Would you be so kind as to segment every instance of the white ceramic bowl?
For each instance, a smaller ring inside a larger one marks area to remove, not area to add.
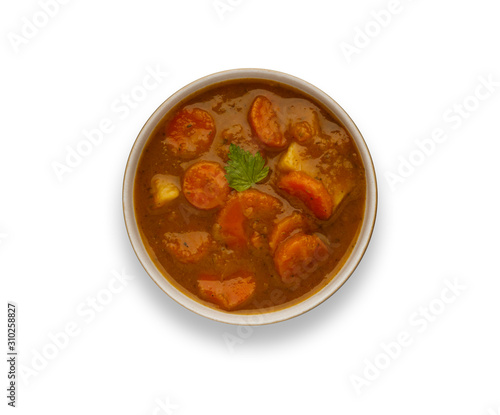
[[[174,300],[193,312],[214,320],[231,324],[248,325],[257,325],[273,323],[289,319],[311,310],[334,294],[349,278],[361,260],[370,240],[376,218],[377,202],[377,187],[374,167],[369,151],[363,138],[357,127],[348,115],[332,98],[316,87],[298,78],[284,73],[262,69],[234,69],[213,74],[194,81],[170,96],[150,117],[140,132],[132,148],[125,171],[123,190],[123,206],[125,223],[130,240],[138,258],[146,271],[157,285]],[[162,273],[149,255],[140,234],[134,211],[133,189],[137,166],[143,149],[155,127],[162,119],[178,102],[204,88],[225,81],[238,79],[251,79],[276,81],[293,87],[316,99],[324,105],[338,118],[354,139],[363,161],[366,173],[366,204],[363,222],[355,247],[341,269],[324,287],[302,301],[286,307],[267,312],[255,311],[243,313],[239,312],[227,312],[209,307],[198,301],[193,296],[181,291],[178,284],[170,277]]]

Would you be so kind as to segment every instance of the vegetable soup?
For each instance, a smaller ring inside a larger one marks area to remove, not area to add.
[[[365,207],[366,180],[364,167],[356,145],[349,133],[332,113],[314,99],[295,89],[276,82],[249,79],[220,83],[200,91],[183,100],[164,117],[150,137],[139,162],[134,185],[134,202],[136,219],[144,242],[153,260],[165,270],[165,278],[175,281],[187,294],[210,306],[227,311],[253,310],[287,306],[311,295],[329,282],[344,263],[355,244],[362,224]]]

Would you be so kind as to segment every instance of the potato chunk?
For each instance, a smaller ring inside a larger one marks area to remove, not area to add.
[[[180,193],[178,187],[174,184],[169,176],[160,174],[156,174],[151,181],[152,192],[154,201],[154,207],[159,208],[163,206],[167,203],[177,198]]]
[[[305,148],[294,142],[292,142],[285,153],[281,157],[278,163],[278,167],[283,171],[302,171],[302,162],[303,158],[301,155]]]

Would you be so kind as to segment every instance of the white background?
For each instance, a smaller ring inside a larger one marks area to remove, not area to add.
[[[18,414],[272,414],[470,414],[489,415],[500,414],[500,311],[498,162],[500,151],[500,33],[498,0],[403,0],[382,29],[373,15],[388,7],[388,1],[307,1],[221,0],[231,8],[216,11],[212,0],[68,1],[45,20],[37,0],[2,2],[0,17],[2,35],[0,167],[1,201],[0,208],[1,350],[6,350],[6,302],[15,301],[18,307]],[[330,300],[305,315],[283,323],[245,330],[203,319],[173,302],[151,281],[135,257],[124,228],[121,207],[122,177],[129,151],[139,131],[151,113],[173,92],[203,75],[237,67],[261,67],[287,72],[317,85],[343,106],[363,133],[376,164],[380,192],[377,224],[369,249],[355,274]],[[114,128],[59,180],[53,166],[84,141],[84,130],[94,130],[107,118]],[[149,68],[169,72],[126,114],[112,104],[140,86]],[[412,155],[420,164],[392,187],[386,177]],[[447,138],[419,158],[417,140],[428,140],[437,128],[444,129]],[[408,332],[412,344],[394,349],[394,357],[385,359],[383,345],[396,341],[400,332]],[[118,272],[134,277],[109,298],[104,291]],[[450,303],[440,309],[442,290],[456,279],[462,287]],[[417,323],[423,308],[431,304],[439,315],[431,315],[432,323]],[[445,120],[465,99],[468,110],[460,120]],[[342,41],[354,45],[355,36],[359,49],[349,58],[341,50]],[[93,313],[87,302],[97,295],[107,303]],[[0,373],[2,396],[6,396],[7,366]],[[480,85],[481,77],[495,81],[490,93]],[[35,19],[43,27],[30,34],[26,26]],[[367,42],[358,33],[366,28],[371,31]],[[69,324],[73,337],[61,334]],[[366,379],[356,389],[353,379]],[[367,370],[375,362],[384,369]],[[1,397],[2,414],[8,401]]]

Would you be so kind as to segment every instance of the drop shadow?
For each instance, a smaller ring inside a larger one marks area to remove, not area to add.
[[[214,340],[218,343],[221,343],[221,333],[227,330],[228,325],[208,319],[190,311],[173,300],[159,288],[147,273],[138,259],[133,249],[127,233],[124,221],[121,202],[121,193],[117,207],[118,211],[115,216],[116,220],[113,225],[113,231],[117,238],[118,247],[119,251],[123,253],[123,261],[120,262],[127,272],[135,277],[134,282],[134,288],[142,291],[145,298],[149,299],[148,303],[158,315],[164,315],[166,319],[166,324],[159,328],[169,332],[173,330],[188,330],[200,337],[200,341],[207,338]]]
[[[376,223],[370,243],[360,263],[352,275],[334,295],[315,308],[300,316],[280,323],[264,326],[253,327],[252,335],[242,344],[240,348],[253,348],[260,349],[264,346],[274,347],[294,340],[294,338],[312,335],[319,330],[327,330],[333,333],[331,336],[335,337],[335,329],[338,323],[342,321],[346,312],[352,309],[351,305],[356,302],[356,297],[367,280],[375,277],[373,270],[377,268],[378,259],[383,255],[384,243],[384,235],[382,231],[388,220],[386,208],[382,209],[379,204]],[[236,332],[236,327],[232,332]]]
[[[376,225],[369,245],[362,260],[353,274],[339,290],[330,298],[315,308],[300,316],[283,322],[262,326],[252,326],[252,335],[245,339],[241,347],[260,349],[264,346],[274,346],[287,342],[293,341],[294,338],[308,336],[319,330],[328,330],[334,332],[337,324],[343,317],[349,305],[356,301],[359,289],[365,283],[367,279],[373,277],[372,270],[376,268],[377,259],[383,246],[382,239],[386,213],[379,206]],[[174,330],[188,331],[198,337],[200,342],[209,341],[217,347],[226,348],[223,335],[227,333],[237,336],[238,326],[217,322],[201,316],[185,308],[173,300],[158,287],[146,272],[137,258],[129,240],[126,230],[121,209],[121,193],[120,195],[119,212],[118,219],[114,225],[123,252],[125,269],[137,277],[134,286],[141,290],[148,299],[150,304],[158,314],[166,316],[166,324],[158,329],[167,332]]]
[[[373,277],[372,270],[376,268],[376,262],[383,244],[381,242],[382,234],[375,229],[369,246],[362,260],[355,271],[342,287],[331,297],[317,307],[302,315],[287,321],[272,325],[255,327],[253,335],[249,338],[247,342],[249,346],[259,348],[263,345],[269,345],[274,346],[281,343],[293,341],[294,337],[300,337],[312,335],[319,330],[328,330],[334,333],[336,325],[341,321],[352,303],[356,303],[356,298],[361,287],[366,283],[367,279]],[[382,228],[379,223],[377,227]]]

